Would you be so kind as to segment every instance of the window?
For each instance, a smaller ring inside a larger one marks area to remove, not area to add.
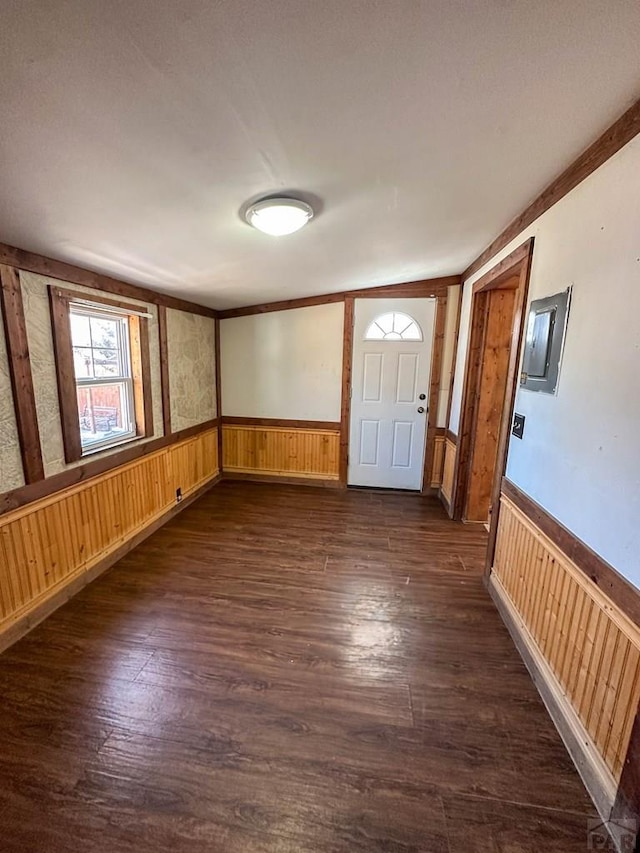
[[[85,299],[81,293],[50,288],[59,395],[66,461],[75,461],[86,455],[153,433],[150,389],[147,314],[128,305],[100,298]]]
[[[136,435],[136,431],[129,334],[129,317],[125,314],[121,315],[107,314],[95,308],[85,307],[71,303],[70,319],[81,443],[83,451],[109,446]]]
[[[381,315],[374,320],[369,326],[365,335],[365,340],[423,341],[422,331],[416,321],[408,315],[400,312],[390,312]]]

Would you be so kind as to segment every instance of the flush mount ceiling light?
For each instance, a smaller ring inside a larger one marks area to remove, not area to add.
[[[302,228],[314,215],[313,209],[306,203],[296,199],[280,197],[265,199],[253,204],[248,208],[245,215],[247,222],[255,228],[267,234],[274,236],[281,236],[290,234]]]

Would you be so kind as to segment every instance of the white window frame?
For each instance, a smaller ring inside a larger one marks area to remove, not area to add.
[[[69,306],[69,316],[76,315],[101,319],[119,319],[117,348],[121,367],[121,374],[98,378],[94,377],[75,377],[76,390],[82,388],[96,388],[102,386],[123,385],[125,389],[126,413],[128,429],[111,438],[83,443],[81,425],[79,419],[81,451],[83,457],[123,444],[138,437],[135,419],[135,405],[129,322],[130,313],[123,309],[103,308],[99,306],[71,302]]]

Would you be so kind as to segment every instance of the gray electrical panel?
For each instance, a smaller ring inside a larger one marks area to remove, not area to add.
[[[530,390],[553,394],[557,388],[570,302],[571,288],[549,297],[536,300],[531,303],[527,327],[521,381],[521,386]]]

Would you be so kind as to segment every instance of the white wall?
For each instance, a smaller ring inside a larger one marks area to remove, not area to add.
[[[440,387],[438,404],[437,427],[447,427],[447,410],[451,383],[453,379],[453,352],[454,348],[458,307],[461,287],[457,285],[448,288],[448,296],[443,348]]]
[[[221,320],[222,414],[227,416],[330,421],[340,421],[344,303],[336,303]]]
[[[448,428],[454,433],[458,434],[464,379],[464,373],[469,335],[469,328],[472,288],[469,284],[463,290],[457,353],[453,384],[452,402]]]
[[[540,218],[465,283],[460,339],[450,429],[458,431],[463,371],[467,345],[472,283],[531,235],[536,236],[529,296],[531,300],[558,292],[573,283],[573,297],[557,396],[552,396],[519,389],[515,409],[526,416],[524,440],[510,439],[507,477],[640,588],[640,298],[640,136],[636,138]]]

